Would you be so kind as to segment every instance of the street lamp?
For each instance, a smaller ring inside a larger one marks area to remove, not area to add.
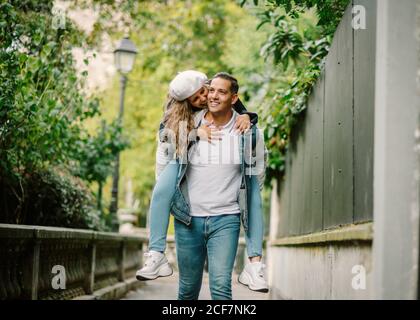
[[[135,57],[137,53],[137,50],[134,44],[128,37],[124,37],[120,42],[118,47],[114,51],[115,64],[117,69],[123,76],[127,74],[132,70],[134,63]]]
[[[121,125],[122,123],[124,108],[124,99],[125,91],[127,80],[127,75],[133,68],[134,63],[137,52],[137,50],[133,42],[126,36],[120,42],[118,46],[114,51],[114,59],[116,68],[119,72],[121,76],[120,81],[121,86],[120,101],[120,107],[118,117],[118,121]],[[112,227],[112,231],[118,231],[118,219],[117,215],[118,205],[118,195],[119,173],[119,153],[117,153],[115,163],[113,178],[112,191],[110,207],[110,211]]]

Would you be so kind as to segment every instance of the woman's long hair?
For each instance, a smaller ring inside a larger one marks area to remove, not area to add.
[[[167,101],[164,106],[163,124],[164,124],[167,135],[170,135],[170,142],[176,145],[176,153],[178,157],[182,157],[186,155],[187,148],[188,144],[188,138],[189,134],[194,127],[193,109],[191,105],[188,100],[178,101],[168,95]]]

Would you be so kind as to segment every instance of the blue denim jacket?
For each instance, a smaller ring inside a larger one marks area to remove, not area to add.
[[[259,131],[255,125],[246,133],[241,135],[239,146],[241,167],[241,181],[238,199],[242,223],[246,232],[248,229],[248,207],[250,207],[249,202],[251,198],[251,185],[252,169],[255,165],[255,153]],[[187,225],[191,224],[190,206],[188,194],[188,190],[186,180],[186,174],[188,167],[188,161],[183,161],[177,160],[180,162],[176,185],[175,193],[172,199],[171,206],[171,211],[175,218]],[[196,141],[191,141],[189,147],[189,155],[196,147]]]

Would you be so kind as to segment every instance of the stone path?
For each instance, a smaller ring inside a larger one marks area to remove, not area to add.
[[[161,278],[151,281],[145,281],[143,286],[135,291],[130,291],[123,300],[177,300],[178,284],[178,274],[176,273],[169,277]],[[268,299],[269,295],[268,293],[261,293],[252,291],[238,282],[237,279],[237,275],[234,274],[232,282],[233,300],[263,300]],[[209,290],[208,275],[205,274],[199,298],[199,300],[211,300],[210,292]]]

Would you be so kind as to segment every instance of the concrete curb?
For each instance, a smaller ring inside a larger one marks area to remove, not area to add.
[[[119,282],[111,286],[106,287],[98,290],[94,292],[90,295],[85,295],[74,298],[73,300],[117,300],[125,296],[129,291],[133,290],[142,286],[142,282],[138,281],[135,277],[128,279],[123,282]]]

